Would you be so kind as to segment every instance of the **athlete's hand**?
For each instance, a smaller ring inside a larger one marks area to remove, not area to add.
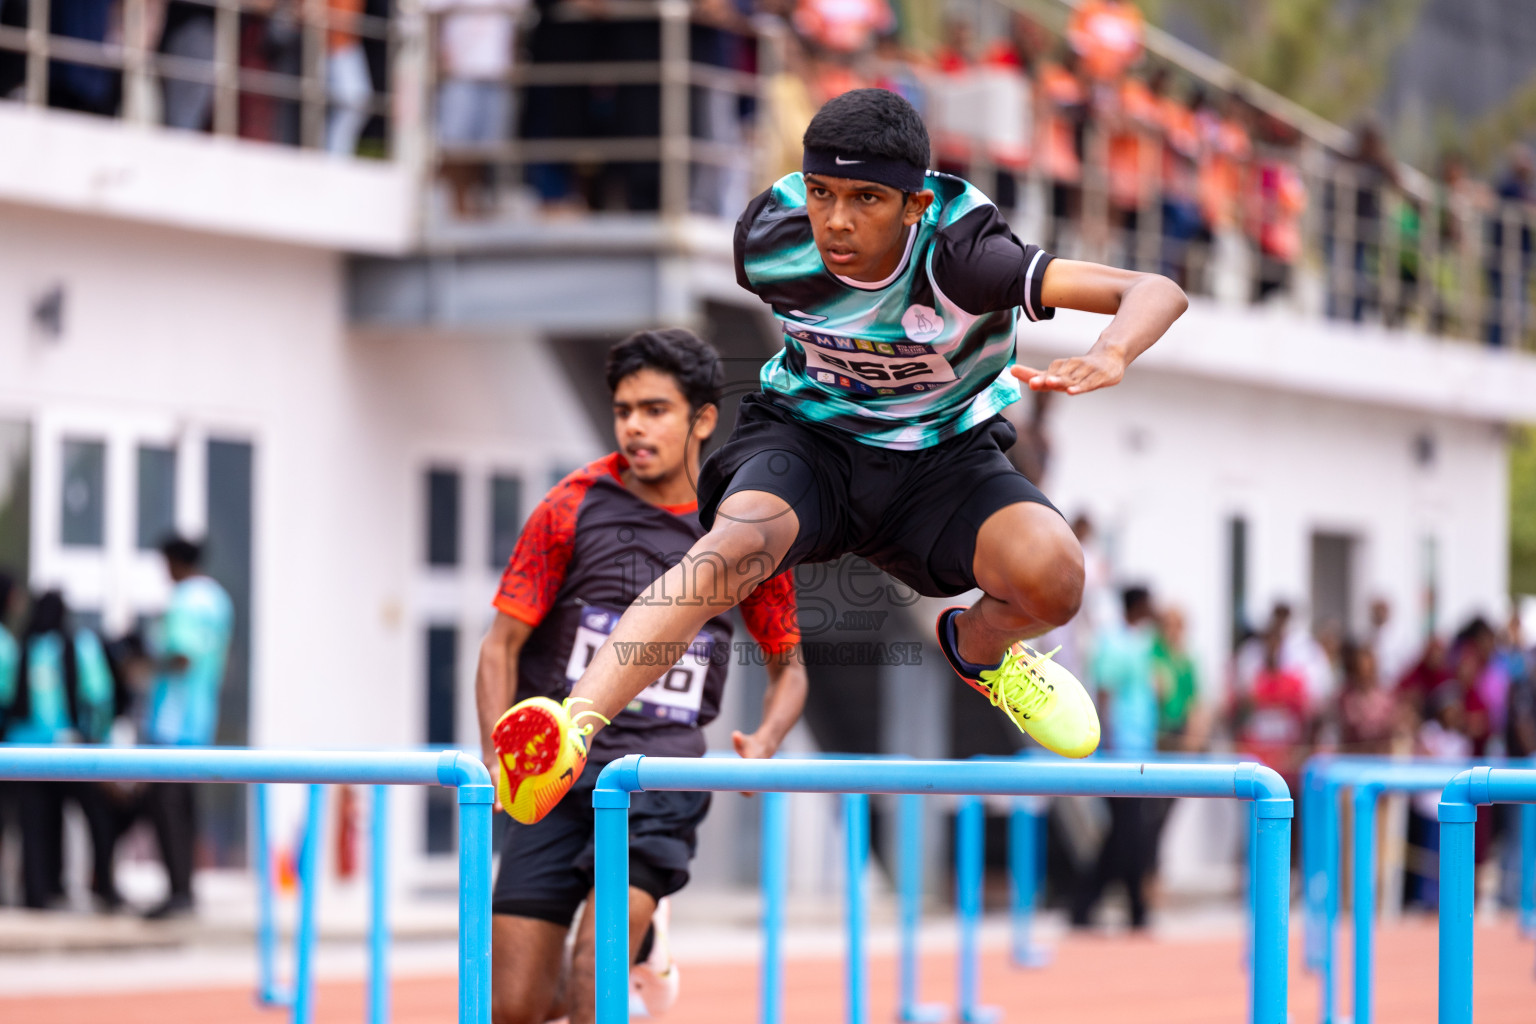
[[[731,733],[732,744],[737,754],[744,759],[767,759],[773,757],[778,745],[762,737],[758,733],[744,734],[738,730]],[[741,795],[752,798],[755,794],[744,791]]]
[[[773,757],[777,749],[777,744],[763,737],[759,733],[745,734],[739,731],[732,731],[732,743],[735,750],[740,757],[748,759],[765,759]]]
[[[1044,371],[1021,365],[1011,367],[1011,373],[1033,391],[1060,391],[1071,395],[1080,394],[1115,385],[1123,378],[1126,362],[1122,356],[1112,350],[1091,351],[1085,355],[1053,360]]]

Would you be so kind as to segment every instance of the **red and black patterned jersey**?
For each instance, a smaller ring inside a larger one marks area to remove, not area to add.
[[[620,475],[628,461],[616,452],[571,473],[551,490],[530,515],[507,566],[494,605],[499,611],[535,627],[519,655],[517,701],[536,695],[562,700],[623,613],[660,576],[683,559],[703,533],[695,506],[665,507],[651,504],[625,488]],[[601,763],[629,753],[696,757],[706,750],[701,728],[718,716],[728,666],[733,657],[732,624],[722,610],[686,648],[643,643],[614,652],[622,659],[638,658],[654,664],[660,677],[596,736],[590,758]],[[799,642],[795,597],[790,573],[781,573],[760,583],[738,606],[748,630],[763,651],[775,653]],[[687,593],[668,596],[687,601]]]

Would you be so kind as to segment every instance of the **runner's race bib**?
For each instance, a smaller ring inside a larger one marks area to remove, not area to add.
[[[651,718],[688,725],[697,724],[715,640],[709,632],[702,631],[678,661],[663,672],[657,680],[638,695],[625,709]],[[609,637],[621,617],[620,612],[593,606],[583,607],[566,671],[568,680],[574,683],[590,663],[596,652]],[[642,649],[633,656],[642,659],[651,655]]]
[[[880,397],[925,392],[956,380],[954,370],[946,359],[928,346],[906,342],[877,342],[786,326],[785,334],[799,343],[805,355],[805,375],[815,382],[861,395]]]

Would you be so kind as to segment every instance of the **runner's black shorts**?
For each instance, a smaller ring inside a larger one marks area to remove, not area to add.
[[[589,762],[577,783],[545,818],[531,826],[509,821],[500,844],[500,863],[493,892],[492,913],[531,918],[569,927],[577,909],[593,888],[594,858],[592,792],[603,764]],[[684,888],[689,878],[689,867],[697,847],[697,829],[709,811],[709,793],[643,791],[632,794],[629,816],[630,848],[630,884],[659,900]]]
[[[787,569],[799,564],[832,561],[850,552],[861,556],[927,597],[953,596],[975,588],[973,561],[979,527],[995,512],[1016,502],[1034,502],[1055,509],[1046,496],[1014,467],[1005,454],[1018,438],[1013,427],[1000,415],[933,447],[909,451],[871,447],[835,429],[815,426],[797,417],[784,403],[762,392],[744,396],[731,438],[701,466],[698,487],[700,521],[708,530],[723,499],[743,490],[768,491],[789,503],[799,519],[799,534],[778,569]]]

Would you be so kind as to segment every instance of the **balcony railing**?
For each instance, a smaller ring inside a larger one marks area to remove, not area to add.
[[[798,140],[783,86],[804,72],[791,58],[798,42],[776,18],[712,20],[691,0],[613,0],[542,7],[467,0],[149,0],[120,0],[121,26],[83,16],[82,0],[0,0],[0,96],[37,106],[57,106],[311,148],[405,159],[426,171],[425,222],[438,244],[499,237],[498,225],[583,215],[638,214],[670,226],[690,217],[732,220],[752,194],[788,168]],[[1225,165],[1226,190],[1214,203],[1202,192],[1207,163],[1194,155],[1170,178],[1166,138],[1132,119],[1089,116],[1080,123],[1068,172],[1048,158],[1052,112],[1040,77],[1010,85],[990,66],[991,85],[914,66],[898,72],[924,94],[939,167],[967,176],[998,202],[1019,235],[1065,255],[1168,273],[1192,292],[1236,304],[1284,304],[1306,314],[1516,347],[1536,347],[1533,204],[1495,200],[1485,191],[1433,182],[1404,167],[1388,173],[1351,159],[1345,134],[1203,59],[1162,47],[1153,62],[1233,105],[1231,89],[1241,90],[1253,125],[1278,125]],[[1008,152],[997,147],[999,109],[1024,113]],[[987,87],[1019,93],[996,105]],[[1139,163],[1127,177],[1127,145]]]
[[[763,160],[756,150],[755,114],[766,103],[760,87],[777,69],[778,30],[768,20],[724,26],[699,19],[690,0],[605,0],[599,14],[573,3],[555,6],[541,15],[545,60],[509,62],[502,73],[460,72],[443,64],[444,38],[451,19],[485,17],[488,7],[437,4],[429,20],[430,79],[435,82],[439,103],[432,106],[432,164],[454,183],[460,198],[455,211],[465,214],[466,175],[488,174],[492,200],[478,204],[478,214],[505,212],[518,192],[547,207],[654,213],[671,220],[690,214],[731,217],[750,196]],[[479,139],[467,139],[444,123],[450,99],[444,87],[466,85],[515,93],[517,132],[509,119]],[[722,52],[753,70],[726,65]]]
[[[72,109],[126,120],[350,154],[386,155],[389,146],[390,76],[399,42],[387,7],[371,14],[360,0],[124,0],[115,6],[87,0],[4,0],[0,22],[0,97],[32,105]]]

